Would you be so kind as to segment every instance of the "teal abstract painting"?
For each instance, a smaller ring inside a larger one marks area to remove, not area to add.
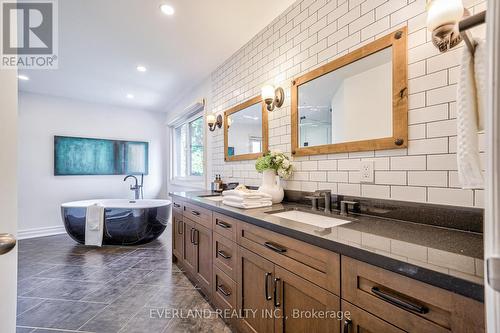
[[[54,173],[56,176],[71,175],[111,175],[134,174],[148,174],[148,150],[149,146],[148,142],[127,141],[89,138],[58,136],[54,136]]]

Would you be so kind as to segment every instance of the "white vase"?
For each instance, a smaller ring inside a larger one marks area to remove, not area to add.
[[[284,191],[279,178],[274,170],[270,169],[263,171],[262,184],[259,188],[259,190],[272,196],[272,203],[274,204],[281,203],[284,197]]]

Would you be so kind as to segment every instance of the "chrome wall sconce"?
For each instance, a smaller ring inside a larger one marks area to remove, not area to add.
[[[210,114],[206,116],[207,125],[208,125],[210,131],[214,132],[216,128],[221,128],[223,123],[223,119],[221,114],[220,116],[220,114],[216,116],[214,114]]]
[[[277,107],[281,107],[284,103],[285,95],[283,88],[279,87],[275,89],[272,85],[266,85],[262,87],[261,94],[263,100],[267,106],[267,110],[271,112]]]

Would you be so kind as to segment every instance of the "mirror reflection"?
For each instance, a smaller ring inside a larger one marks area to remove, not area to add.
[[[375,53],[303,84],[298,87],[299,147],[306,147],[391,137],[393,133],[392,112],[393,95],[392,82],[392,47],[388,47]]]
[[[240,155],[259,153],[263,152],[263,137],[262,114],[262,103],[259,102],[229,115],[227,117],[227,124],[228,128],[227,139],[227,155],[230,157]]]

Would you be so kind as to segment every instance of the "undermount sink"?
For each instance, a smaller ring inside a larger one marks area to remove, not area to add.
[[[350,221],[321,215],[317,214],[309,213],[297,210],[283,211],[285,212],[272,213],[272,215],[283,218],[306,224],[325,229],[339,226],[345,224],[352,222]]]

